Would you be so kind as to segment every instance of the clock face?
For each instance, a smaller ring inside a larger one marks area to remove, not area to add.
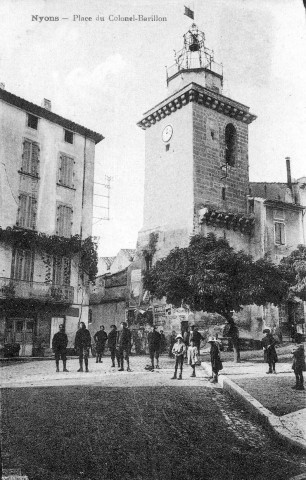
[[[162,134],[162,139],[164,142],[168,142],[171,138],[173,133],[173,127],[170,125],[168,125],[163,129]]]

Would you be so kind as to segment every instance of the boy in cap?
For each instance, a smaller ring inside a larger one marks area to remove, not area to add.
[[[172,348],[172,352],[175,357],[175,371],[173,376],[172,379],[176,379],[177,377],[177,372],[179,366],[180,368],[180,373],[178,379],[181,380],[182,378],[182,372],[183,368],[184,356],[186,350],[185,343],[184,345],[182,334],[181,336],[180,334],[176,336],[176,342]]]

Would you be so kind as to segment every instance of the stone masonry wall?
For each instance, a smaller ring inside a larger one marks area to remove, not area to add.
[[[248,125],[197,103],[193,103],[193,130],[194,134],[193,141],[194,171],[194,198],[196,207],[202,204],[209,205],[215,208],[235,212],[246,212],[246,196],[248,193],[249,173],[248,162]],[[233,124],[237,132],[237,152],[235,166],[228,166],[226,179],[220,180],[225,175],[220,167],[226,164],[225,155],[225,126],[230,123]],[[222,201],[222,187],[226,186],[226,199]]]

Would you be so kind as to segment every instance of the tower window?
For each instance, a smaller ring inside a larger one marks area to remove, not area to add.
[[[222,187],[222,200],[225,200],[226,198],[226,188],[224,187]]]
[[[228,124],[225,129],[225,144],[226,150],[225,154],[226,158],[226,163],[231,166],[235,165],[237,149],[237,133],[236,129],[233,124]]]
[[[166,147],[166,151],[169,151],[170,147],[170,144],[167,144]]]

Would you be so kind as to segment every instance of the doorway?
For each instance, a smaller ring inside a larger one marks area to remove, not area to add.
[[[18,343],[20,346],[19,356],[32,356],[33,350],[34,337],[35,321],[33,318],[7,318],[6,323],[5,339],[5,343],[8,344]]]

